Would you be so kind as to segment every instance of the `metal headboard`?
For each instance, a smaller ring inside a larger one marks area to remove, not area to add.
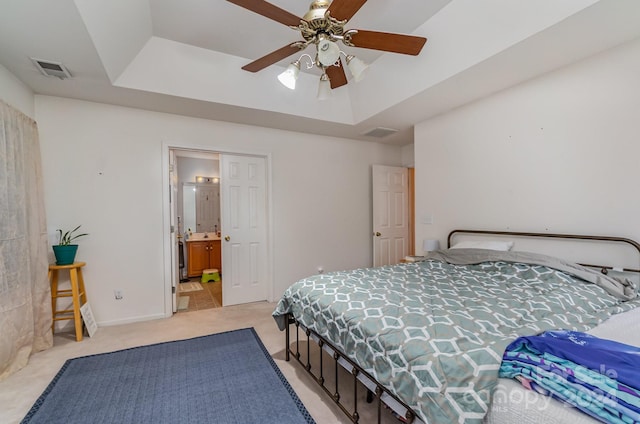
[[[582,235],[572,234],[541,233],[527,232],[494,231],[486,230],[471,230],[457,229],[450,232],[447,239],[447,248],[451,247],[452,238],[456,234],[496,235],[503,236],[512,236],[538,238],[549,238],[572,239],[599,241],[604,241],[629,244],[635,248],[640,256],[640,243],[628,238],[605,236]],[[614,267],[608,266],[581,264],[584,266],[596,268],[600,268],[604,274]],[[640,269],[622,268],[623,271],[640,273]]]

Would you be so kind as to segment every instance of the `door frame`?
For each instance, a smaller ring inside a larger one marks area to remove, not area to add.
[[[415,234],[415,169],[412,165],[412,167],[408,167],[408,171],[409,209],[409,255],[416,255]]]
[[[169,172],[168,198],[169,204],[169,234],[170,266],[171,298],[172,312],[177,312],[178,304],[178,289],[181,278],[179,264],[179,248],[181,240],[177,231],[180,227],[177,213],[178,203],[178,193],[177,162],[177,158],[174,151],[169,150],[169,165],[167,168]]]
[[[162,146],[162,197],[163,225],[162,229],[163,239],[163,257],[164,310],[164,316],[169,317],[173,316],[172,291],[172,282],[171,263],[172,259],[171,250],[170,213],[169,192],[170,181],[169,168],[169,150],[178,150],[264,157],[265,161],[266,184],[265,191],[266,200],[265,204],[266,210],[266,246],[267,250],[266,254],[267,270],[266,282],[267,286],[267,301],[271,302],[275,301],[274,292],[274,251],[273,222],[272,175],[272,154],[264,151],[221,148],[215,145],[205,145],[190,143],[163,141]]]

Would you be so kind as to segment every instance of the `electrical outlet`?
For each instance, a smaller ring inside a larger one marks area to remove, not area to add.
[[[114,290],[114,296],[116,300],[122,300],[123,298],[123,290],[121,289],[118,289]]]
[[[317,269],[318,274],[323,274],[324,272],[324,270],[322,266],[319,266]]]

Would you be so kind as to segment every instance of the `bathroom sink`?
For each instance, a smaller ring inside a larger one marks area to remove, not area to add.
[[[190,235],[187,241],[193,241],[212,240],[220,240],[220,237],[219,237],[213,233],[192,233],[191,237]],[[206,235],[207,237],[204,236]]]

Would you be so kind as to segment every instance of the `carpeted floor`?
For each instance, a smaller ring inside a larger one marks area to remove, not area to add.
[[[93,422],[114,423],[191,423],[196,424],[208,422],[227,423],[315,423],[308,412],[272,359],[253,328],[248,328],[184,340],[144,346],[68,360],[22,422],[31,424],[44,423],[77,424]]]
[[[318,424],[352,424],[351,420],[339,409],[295,360],[284,362],[284,333],[279,331],[271,315],[276,303],[259,302],[254,303],[174,314],[171,318],[100,327],[93,337],[87,337],[81,342],[76,342],[74,332],[57,332],[54,336],[54,347],[33,355],[26,367],[0,382],[0,424],[18,424],[67,360],[72,358],[174,340],[179,340],[253,326],[276,363]],[[364,390],[358,390],[360,423],[375,423],[376,403],[366,405]],[[346,377],[340,380],[341,391],[346,398],[353,388]],[[397,420],[389,415],[384,415],[382,424],[398,424]],[[326,361],[327,375],[332,375],[331,361]],[[190,384],[198,385],[197,375]],[[208,396],[207,402],[214,401]]]

